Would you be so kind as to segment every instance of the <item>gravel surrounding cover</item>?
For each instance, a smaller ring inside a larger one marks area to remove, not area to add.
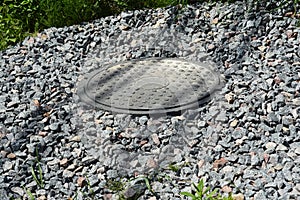
[[[250,3],[237,2],[233,4],[207,3],[152,10],[139,10],[132,12],[124,12],[117,16],[111,16],[80,25],[60,28],[50,28],[33,37],[28,38],[19,45],[0,52],[0,153],[0,199],[18,198],[25,199],[29,192],[37,199],[118,199],[117,188],[121,189],[120,182],[126,183],[122,192],[125,199],[140,195],[139,199],[183,199],[179,192],[191,190],[191,183],[197,183],[201,178],[214,188],[219,188],[225,195],[231,191],[237,199],[299,199],[300,193],[300,49],[300,30],[297,19],[291,17],[292,4],[275,9],[272,2],[261,6]],[[76,92],[77,84],[88,71],[114,63],[127,60],[147,57],[176,57],[193,61],[211,61],[217,63],[217,70],[224,78],[224,86],[211,102],[195,110],[184,111],[179,116],[141,116],[111,113],[106,111],[98,110],[81,102]],[[146,179],[150,182],[151,190],[145,185]]]

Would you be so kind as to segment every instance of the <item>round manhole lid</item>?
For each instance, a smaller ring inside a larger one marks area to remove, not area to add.
[[[166,58],[149,58],[147,59],[133,60],[115,64],[88,73],[78,85],[78,94],[83,101],[98,108],[115,112],[138,114],[150,114],[176,112],[196,107],[208,101],[210,96],[220,84],[220,80],[218,74],[214,72],[212,66],[206,63],[200,63],[187,61],[182,59]]]

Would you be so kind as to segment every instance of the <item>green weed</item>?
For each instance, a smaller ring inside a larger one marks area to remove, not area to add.
[[[30,200],[35,200],[35,197],[34,196],[28,188],[27,190],[24,186],[23,189],[25,191],[28,196]]]
[[[124,190],[125,188],[125,183],[119,180],[110,180],[112,179],[108,180],[107,185],[108,189],[115,192],[120,192]]]
[[[107,185],[108,189],[109,189],[115,193],[118,194],[119,198],[119,200],[124,200],[126,199],[124,194],[127,189],[128,189],[127,186],[131,184],[130,183],[130,182],[134,182],[140,184],[142,183],[140,182],[144,182],[145,185],[148,190],[154,195],[155,195],[155,193],[152,188],[150,183],[150,179],[148,177],[144,176],[141,176],[139,177],[125,181],[117,180],[108,180]],[[140,191],[138,191],[135,195],[135,197],[130,198],[132,199],[137,199],[141,196],[144,191],[142,190]],[[128,186],[130,187],[132,186]],[[134,188],[134,185],[133,186]]]
[[[183,162],[185,163],[178,164],[174,165],[176,164],[169,164],[168,167],[170,170],[174,172],[178,172],[181,168],[189,165],[189,163],[187,162]]]
[[[87,183],[89,194],[93,199],[95,197],[95,193],[91,186],[90,182],[87,176],[85,176],[85,179]]]
[[[39,163],[37,163],[38,169],[38,173],[37,175],[33,167],[31,167],[31,173],[33,177],[33,178],[39,187],[44,188],[44,183],[43,179],[42,170]]]
[[[143,1],[129,0],[68,0],[2,0],[0,4],[0,30],[2,31],[0,34],[0,50],[23,40],[28,36],[36,33],[46,28],[53,27],[62,27],[89,21],[106,16],[119,13],[125,10],[133,10],[147,8],[154,8],[180,4],[185,5],[189,3],[202,2],[216,2],[218,1],[231,3],[237,0],[147,0]],[[299,0],[293,0],[294,14],[299,13],[298,8]],[[277,7],[280,7],[290,2],[291,1],[286,0],[279,3],[281,4]],[[260,0],[256,0],[255,3],[263,3],[264,1]]]
[[[180,194],[184,196],[191,197],[192,200],[233,200],[233,199],[230,194],[228,197],[223,197],[219,194],[217,194],[218,192],[218,190],[216,189],[212,191],[210,191],[210,187],[207,187],[205,188],[203,179],[201,179],[199,183],[197,185],[193,183],[194,184],[192,184],[195,190],[195,192],[194,193],[186,192],[181,192]]]
[[[90,182],[90,181],[86,175],[84,175],[84,181],[86,184],[86,186],[85,186],[79,190],[77,190],[77,191],[73,197],[68,199],[71,200],[76,200],[78,197],[79,193],[81,193],[83,195],[84,199],[95,199],[95,192],[92,188]],[[86,189],[89,191],[84,191]]]
[[[4,49],[6,47],[24,39],[27,36],[37,31],[39,26],[39,21],[41,14],[38,8],[38,0],[21,0],[23,1],[15,0],[3,0],[0,4],[0,31],[1,29],[0,38],[0,49]]]
[[[148,190],[153,194],[155,194],[155,193],[152,188],[150,184],[150,182],[148,178],[146,177],[142,177],[142,178],[145,182],[145,184]]]
[[[181,167],[176,165],[170,164],[168,165],[170,166],[168,166],[170,170],[174,172],[178,172],[179,171]]]
[[[39,159],[38,151],[36,148],[36,157],[35,161],[36,163],[37,169],[34,169],[32,165],[31,168],[31,173],[33,178],[37,184],[40,188],[44,188],[44,185],[43,174]],[[38,171],[38,173],[35,172]]]
[[[36,147],[36,149],[35,168],[32,165],[30,168],[31,174],[34,180],[38,186],[38,187],[43,188],[44,188],[44,185],[43,172],[40,164],[38,151]],[[27,195],[29,200],[34,200],[36,199],[34,194],[32,193],[30,189],[26,188],[23,185],[23,189]],[[11,197],[10,199],[14,200],[12,199],[15,199]]]

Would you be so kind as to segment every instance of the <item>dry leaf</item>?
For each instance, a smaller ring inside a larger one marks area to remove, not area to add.
[[[234,101],[234,94],[232,93],[227,93],[229,94],[225,94],[225,98],[229,104],[232,104]]]
[[[80,142],[81,140],[81,136],[77,135],[78,136],[74,136],[74,137],[70,139],[70,141],[75,142]]]
[[[60,165],[62,166],[66,164],[67,164],[68,160],[67,158],[62,158],[64,159],[60,160]]]
[[[158,144],[159,146],[160,142],[159,138],[157,134],[152,134],[151,137],[152,135],[152,139],[157,146]]]
[[[222,187],[222,191],[226,193],[231,193],[232,192],[232,188],[228,186],[226,186],[226,185]]]
[[[40,196],[36,199],[39,200],[47,200],[47,197],[43,195],[41,196]]]
[[[146,140],[142,140],[140,143],[141,147],[142,146],[147,143],[149,142]]]
[[[7,158],[12,159],[16,158],[16,155],[13,153],[9,153],[7,156]]]
[[[48,133],[44,131],[40,131],[39,134],[39,136],[46,136]]]
[[[266,163],[268,163],[270,155],[269,157],[269,154],[264,154],[263,156],[265,164]]]
[[[225,158],[222,158],[218,160],[215,160],[213,164],[213,168],[217,169],[223,166],[228,162]]]
[[[77,180],[77,184],[81,187],[83,187],[85,183],[85,178],[83,177],[79,177]]]
[[[50,111],[43,114],[44,117],[50,117],[50,116],[53,111],[53,109],[50,110]]]
[[[294,13],[295,12],[288,12],[284,14],[286,15],[284,16],[289,17],[293,17]]]
[[[277,75],[274,79],[275,83],[278,84],[282,81]]]
[[[230,123],[230,127],[236,127],[239,121],[235,119]]]
[[[147,166],[151,168],[156,168],[157,166],[157,162],[153,159],[151,158],[147,160]]]
[[[200,169],[204,164],[206,162],[203,160],[199,160],[197,164]]]
[[[130,29],[130,26],[126,25],[121,25],[120,24],[119,29],[122,30],[126,31]]]
[[[38,100],[36,99],[34,99],[33,102],[36,107],[40,107],[40,104]]]
[[[218,18],[215,18],[212,20],[212,24],[217,24],[218,22]]]
[[[240,193],[238,194],[233,194],[232,196],[233,200],[244,200],[244,195]]]

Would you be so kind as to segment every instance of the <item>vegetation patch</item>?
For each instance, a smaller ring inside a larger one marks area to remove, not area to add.
[[[4,49],[11,45],[14,45],[18,42],[24,40],[27,36],[35,34],[46,28],[53,27],[62,27],[89,21],[106,16],[117,14],[125,10],[130,10],[162,7],[170,5],[184,4],[209,1],[207,2],[216,2],[217,0],[147,0],[143,1],[129,0],[3,0],[0,4],[0,50]],[[299,0],[290,1],[286,0],[271,5],[266,9],[281,9],[284,5],[292,3],[293,7],[292,17],[298,16]],[[258,4],[262,6],[267,2],[263,1],[255,1],[257,6]],[[218,0],[224,2],[233,2],[236,0]]]

